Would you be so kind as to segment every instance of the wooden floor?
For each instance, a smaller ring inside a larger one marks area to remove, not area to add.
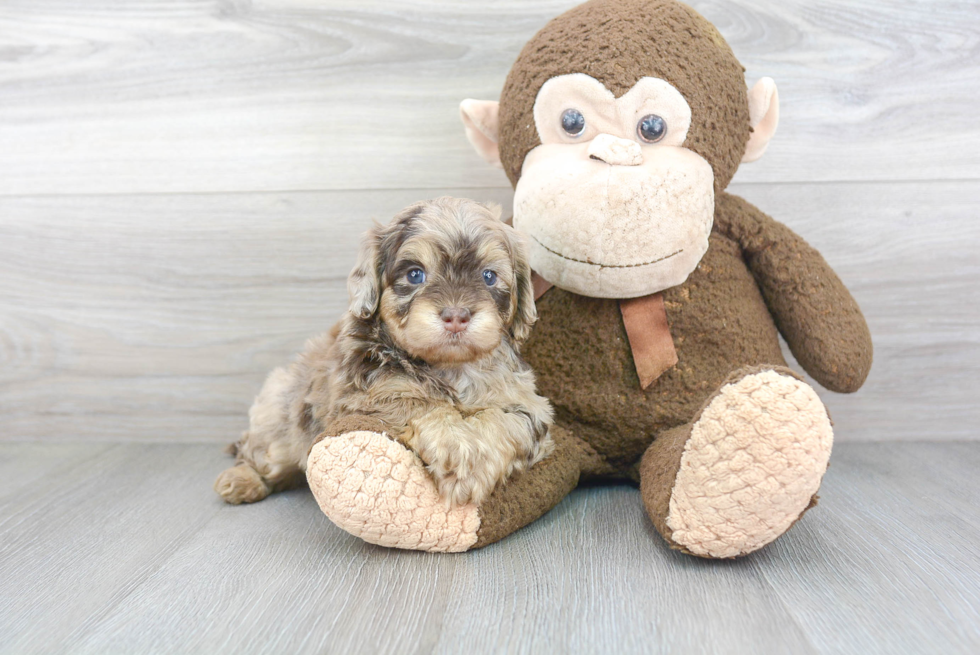
[[[644,514],[637,490],[627,487],[579,489],[541,520],[500,543],[470,554],[442,555],[388,550],[366,544],[330,525],[306,490],[291,491],[251,506],[225,506],[210,489],[211,480],[226,462],[213,445],[68,444],[0,444],[0,653],[506,653],[977,653],[980,648],[980,443],[839,444],[822,490],[820,504],[778,542],[750,557],[734,561],[703,561],[668,550]]]
[[[371,548],[331,526],[305,491],[285,494],[252,507],[225,507],[209,487],[225,463],[219,447],[237,437],[263,376],[340,316],[358,237],[370,224],[419,199],[448,193],[510,205],[513,193],[501,171],[487,168],[467,144],[456,112],[463,97],[497,99],[510,65],[527,39],[576,0],[1,0],[0,5],[0,653],[593,653],[980,653],[980,291],[980,7],[975,0],[691,0],[730,42],[750,81],[772,75],[780,89],[781,125],[763,160],[741,168],[730,188],[795,230],[821,251],[861,303],[874,337],[875,363],[865,388],[850,397],[819,391],[835,421],[836,447],[819,506],[776,545],[737,562],[703,562],[665,550],[629,487],[581,489],[531,527],[483,551],[451,557]]]

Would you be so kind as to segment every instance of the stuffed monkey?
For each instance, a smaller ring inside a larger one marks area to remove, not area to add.
[[[460,108],[469,141],[490,164],[502,167],[515,187],[513,225],[526,236],[536,280],[538,322],[522,353],[537,373],[540,394],[550,397],[556,411],[555,454],[499,488],[480,506],[444,507],[418,458],[382,433],[369,417],[349,417],[311,450],[307,477],[321,507],[337,525],[375,544],[427,550],[459,551],[491,544],[540,517],[584,480],[631,480],[638,484],[650,519],[670,547],[701,557],[724,558],[746,555],[774,541],[812,507],[831,452],[833,436],[828,412],[811,387],[786,366],[777,337],[781,332],[800,365],[822,386],[837,392],[856,392],[869,372],[872,356],[871,336],[857,304],[820,254],[792,231],[725,189],[739,165],[761,157],[778,122],[778,96],[771,78],[746,89],[744,71],[718,30],[694,10],[673,0],[592,0],[552,20],[525,46],[509,73],[499,102],[465,100]]]

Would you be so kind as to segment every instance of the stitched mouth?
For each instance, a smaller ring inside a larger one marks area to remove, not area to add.
[[[559,257],[569,261],[595,266],[602,268],[629,268],[645,266],[658,263],[666,260],[683,252],[683,248],[672,253],[650,261],[640,263],[616,265],[614,264],[603,264],[574,258],[567,256],[548,247],[535,237],[530,235],[540,246],[549,252]]]

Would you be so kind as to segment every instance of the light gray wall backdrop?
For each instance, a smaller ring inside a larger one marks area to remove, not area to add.
[[[414,200],[447,193],[509,204],[512,195],[503,173],[488,168],[471,152],[456,114],[463,97],[495,99],[519,47],[544,23],[576,2],[564,0],[341,0],[229,0],[131,1],[5,0],[0,6],[0,439],[230,441],[246,426],[245,413],[266,372],[338,317],[346,303],[345,282],[360,232]],[[780,130],[762,161],[742,167],[731,188],[817,245],[864,307],[876,343],[875,364],[865,389],[850,397],[824,393],[841,441],[977,439],[980,350],[980,119],[980,4],[973,2],[695,0],[692,4],[717,25],[747,69],[749,84],[765,74],[776,78],[782,106]]]

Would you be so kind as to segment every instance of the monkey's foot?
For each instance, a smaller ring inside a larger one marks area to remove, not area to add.
[[[342,529],[370,543],[396,548],[440,552],[458,552],[467,550],[476,543],[480,520],[477,507],[473,504],[450,508],[440,496],[422,461],[412,452],[384,434],[361,430],[323,439],[314,445],[308,458],[307,479],[319,505],[332,522]]]
[[[825,408],[812,388],[785,370],[757,369],[723,386],[693,423],[670,431],[659,438],[645,454],[641,467],[641,484],[645,504],[657,528],[674,547],[694,555],[715,558],[737,557],[758,550],[787,531],[815,501],[818,488],[829,461],[833,439],[831,424]]]

